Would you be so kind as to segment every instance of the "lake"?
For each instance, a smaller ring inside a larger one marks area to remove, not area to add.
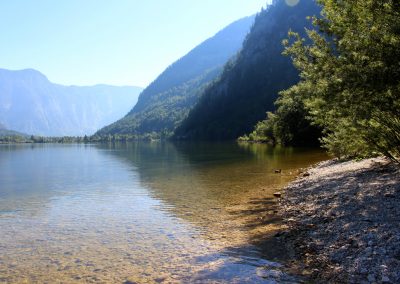
[[[275,148],[259,144],[251,145],[231,143],[178,143],[140,142],[123,144],[75,145],[38,144],[30,145],[0,145],[0,282],[11,283],[163,283],[257,283],[292,282],[294,278],[281,272],[279,263],[285,254],[280,247],[265,241],[265,237],[280,227],[280,220],[275,215],[277,203],[272,194],[294,178],[299,169],[328,158],[320,149]],[[275,173],[275,169],[281,169],[282,173]]]

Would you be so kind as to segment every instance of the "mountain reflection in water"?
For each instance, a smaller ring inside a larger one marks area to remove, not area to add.
[[[291,278],[279,273],[278,261],[281,253],[276,247],[265,245],[261,238],[278,227],[280,221],[273,212],[276,205],[272,194],[295,176],[298,169],[327,158],[321,151],[313,149],[274,148],[267,145],[239,145],[235,143],[141,143],[90,145],[0,145],[0,271],[0,282],[52,282],[56,279],[62,282],[108,282],[121,283],[128,281],[141,283],[152,282],[188,282],[265,283],[279,276],[281,282],[290,282]],[[282,169],[282,174],[275,174],[274,169]]]

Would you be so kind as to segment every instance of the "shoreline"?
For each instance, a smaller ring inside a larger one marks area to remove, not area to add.
[[[295,257],[287,265],[289,270],[295,271],[312,283],[396,283],[400,283],[400,167],[391,163],[387,159],[379,157],[360,161],[349,161],[343,162],[332,160],[321,162],[311,167],[293,182],[283,189],[279,204],[278,215],[283,219],[283,229],[274,236],[289,250],[293,252]]]

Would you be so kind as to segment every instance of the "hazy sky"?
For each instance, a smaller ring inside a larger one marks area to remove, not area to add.
[[[89,85],[100,83],[119,85],[135,85],[145,87],[169,65],[207,38],[212,36],[225,26],[238,19],[255,13],[265,6],[268,0],[0,0],[0,68],[13,69],[35,68],[45,74],[52,82],[64,84]]]

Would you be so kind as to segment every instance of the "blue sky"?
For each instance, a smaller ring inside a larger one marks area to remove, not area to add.
[[[267,0],[63,0],[0,0],[0,68],[16,70],[27,68],[34,68],[45,74],[52,82],[70,85],[90,85],[101,83],[120,85],[135,85],[145,87],[169,65],[206,39],[212,36],[225,26],[238,19],[255,13],[266,6]]]

